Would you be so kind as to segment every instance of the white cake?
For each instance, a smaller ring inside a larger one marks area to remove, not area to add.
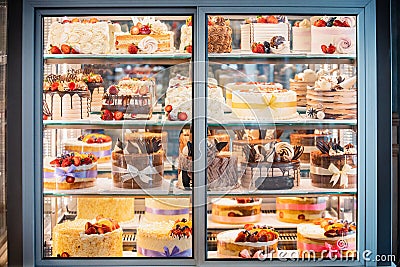
[[[297,99],[296,92],[283,89],[283,90],[264,91],[260,90],[248,90],[232,91],[232,111],[239,119],[248,120],[274,120],[291,119],[298,116],[297,109]]]
[[[77,199],[77,219],[90,219],[94,218],[99,215],[105,218],[112,218],[120,222],[124,222],[133,220],[135,216],[134,210],[134,206],[135,198],[124,198],[108,197],[104,198],[94,197],[81,197]]]
[[[106,22],[86,23],[78,22],[66,23],[54,22],[50,27],[48,38],[48,44],[51,45],[61,47],[62,44],[68,44],[83,54],[105,54],[110,52],[110,48],[114,46],[114,33],[122,31],[119,24],[114,24]]]
[[[306,52],[310,52],[311,50],[311,24],[309,20],[305,19],[304,20],[300,22],[295,24],[296,25],[292,27],[292,49],[293,51]]]
[[[342,27],[338,26],[326,27],[317,27],[313,25],[311,27],[311,53],[322,54],[321,44],[322,45],[330,46],[328,45],[333,44],[336,48],[335,54],[352,54],[356,53],[357,42],[356,31],[356,21],[355,17],[338,17],[337,19],[341,21],[347,21],[350,27]],[[310,19],[312,24],[319,19],[326,21],[330,19],[325,17],[322,18],[314,17]]]
[[[262,43],[267,40],[269,43],[274,36],[283,36],[287,42],[289,39],[289,33],[290,25],[287,23],[269,24],[271,23],[251,23],[247,24],[241,25],[241,50],[247,51],[251,51],[251,45],[254,43]]]
[[[147,221],[168,221],[172,220],[173,221],[180,220],[184,218],[187,220],[189,219],[189,212],[190,198],[153,198],[147,197],[149,198],[145,198],[145,214],[144,216]]]
[[[74,93],[64,95],[56,93],[45,93],[44,98],[52,114],[52,120],[68,120],[87,119],[89,116],[89,110],[90,94],[88,90],[86,93]]]
[[[172,109],[169,115],[171,119],[177,120],[179,112],[186,112],[188,121],[192,119],[192,86],[191,82],[185,79],[181,78],[177,80],[170,85],[167,90],[165,100],[165,106],[171,105]],[[217,83],[215,79],[210,79],[208,85],[208,93],[207,114],[208,118],[219,120],[223,117],[224,113],[225,100],[223,96],[222,88],[216,85]]]
[[[163,222],[141,223],[137,230],[136,240],[137,254],[138,256],[153,257],[192,257],[192,223],[189,221],[176,223],[173,221],[161,221]],[[179,229],[177,225],[177,224],[179,224]]]
[[[189,26],[185,24],[181,28],[180,45],[179,51],[185,51],[185,47],[191,45],[192,45],[192,26]]]

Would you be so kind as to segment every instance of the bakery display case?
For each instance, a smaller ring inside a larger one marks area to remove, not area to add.
[[[376,203],[366,197],[366,193],[373,195],[372,177],[376,166],[366,155],[376,149],[370,122],[374,121],[375,102],[371,101],[376,90],[372,74],[375,67],[366,56],[375,47],[365,42],[367,23],[363,8],[327,8],[322,10],[292,7],[265,9],[198,5],[192,3],[185,7],[163,8],[92,9],[88,11],[39,8],[33,23],[40,39],[35,42],[34,87],[35,144],[34,199],[36,210],[34,229],[35,261],[36,265],[195,265],[214,266],[230,264],[258,265],[261,260],[279,266],[290,260],[296,265],[307,259],[329,266],[337,264],[336,260],[346,259],[343,265],[366,265],[358,252],[372,248],[376,237],[365,234],[374,227],[366,223]]]

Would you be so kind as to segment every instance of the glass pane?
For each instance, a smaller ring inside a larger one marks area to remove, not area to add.
[[[1,186],[0,195],[0,266],[7,266],[7,236],[6,213],[6,192],[7,192],[5,163],[6,119],[5,115],[6,101],[6,96],[5,92],[6,88],[7,66],[7,1],[0,1],[0,182]]]
[[[357,77],[356,36],[356,16],[322,16],[257,14],[235,15],[215,14],[208,16],[208,104],[216,101],[216,94],[224,113],[208,108],[208,114],[207,207],[207,258],[212,261],[233,258],[244,260],[285,260],[301,258],[308,258],[328,260],[340,257],[354,257],[357,246],[357,195],[358,191],[357,152]],[[225,141],[225,146],[217,145]]]
[[[192,122],[191,42],[192,38],[191,17],[183,16],[142,17],[120,16],[96,16],[75,18],[47,17],[43,19],[44,38],[43,93],[43,228],[44,258],[83,257],[140,257],[155,258],[175,257],[192,258],[192,191],[190,185],[191,161],[184,162],[179,160],[181,151],[191,156],[183,140],[192,140],[188,133]]]

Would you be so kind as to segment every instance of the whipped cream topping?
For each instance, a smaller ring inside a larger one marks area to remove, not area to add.
[[[311,28],[311,23],[308,19],[304,19],[299,23],[299,27],[302,28]]]
[[[149,54],[156,52],[158,48],[158,44],[157,40],[152,37],[148,36],[147,36],[138,43],[138,47],[144,52],[147,53],[151,53]]]

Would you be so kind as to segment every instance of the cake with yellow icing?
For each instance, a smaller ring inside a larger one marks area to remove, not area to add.
[[[298,117],[297,108],[297,96],[295,92],[284,89],[272,88],[265,88],[254,83],[250,88],[246,86],[239,90],[232,90],[232,111],[237,118],[245,120],[269,120],[290,119]]]
[[[192,222],[185,219],[180,220],[182,221],[166,221],[147,223],[143,223],[138,227],[136,236],[137,248],[137,255],[147,257],[192,257]]]
[[[94,134],[89,134],[83,135],[76,139],[72,139],[68,140],[64,143],[64,148],[67,153],[75,152],[84,153],[91,153],[98,158],[98,163],[109,163],[111,158],[111,149],[112,141],[111,137],[106,135],[97,133],[92,133]]]
[[[154,222],[155,221],[171,221],[169,220],[175,221],[184,218],[188,220],[189,218],[189,214],[190,198],[153,198],[149,197],[145,199],[145,213],[144,217],[146,221]]]
[[[261,207],[262,199],[244,198],[222,198],[212,202],[212,215],[211,219],[215,222],[222,223],[236,224],[258,222],[261,218]]]
[[[53,241],[53,256],[64,257],[121,257],[123,252],[122,235],[122,230],[118,224],[118,222],[112,219],[98,218],[93,224],[87,220],[79,219],[73,221],[69,221],[56,225],[53,229],[52,239]]]
[[[106,218],[113,218],[120,222],[124,222],[133,220],[135,216],[134,207],[135,199],[133,198],[101,197],[81,197],[77,199],[77,219],[90,219],[100,215]]]

